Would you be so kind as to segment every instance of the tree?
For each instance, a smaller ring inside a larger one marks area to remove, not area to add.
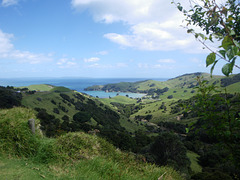
[[[91,117],[91,115],[87,112],[83,112],[81,111],[79,112],[75,114],[74,113],[73,120],[79,123],[84,123],[88,121],[90,121]]]
[[[220,93],[217,86],[213,84],[208,85],[206,80],[203,80],[199,77],[197,78],[199,86],[197,88],[197,94],[194,101],[193,101],[192,105],[189,105],[191,111],[196,112],[199,119],[192,127],[191,131],[195,131],[196,133],[201,131],[205,131],[210,139],[215,139],[216,143],[220,145],[220,147],[228,152],[228,156],[227,158],[233,162],[237,170],[240,168],[240,149],[239,151],[240,146],[238,142],[240,141],[240,111],[239,107],[240,101],[240,94],[233,95],[225,93]],[[238,174],[240,175],[240,171]]]
[[[222,68],[222,73],[227,76],[232,73],[234,67],[240,69],[240,67],[236,62],[240,55],[240,2],[237,0],[226,0],[225,3],[220,4],[215,1],[217,0],[200,0],[196,1],[192,0],[189,0],[190,4],[190,10],[186,10],[180,3],[173,2],[177,7],[184,15],[186,17],[185,20],[187,23],[186,27],[188,33],[194,34],[197,40],[205,46],[211,53],[207,56],[206,61],[206,66],[212,65],[210,73],[212,73],[216,64],[217,64],[219,60],[223,60],[227,62]],[[221,44],[216,51],[209,46],[205,43],[208,41],[213,42],[217,40],[221,42]],[[196,32],[194,29],[190,28],[192,25],[196,27],[200,27],[205,34]]]
[[[0,86],[0,109],[3,108],[11,108],[15,106],[19,106],[21,105],[21,101],[22,97],[21,93],[16,92],[10,87],[4,87]]]
[[[190,162],[186,155],[187,151],[183,143],[182,143],[177,135],[170,133],[164,132],[159,135],[156,139],[154,143],[150,146],[150,153],[153,157],[154,161],[159,165],[169,165],[174,167],[174,168],[183,172],[187,172],[190,165]]]

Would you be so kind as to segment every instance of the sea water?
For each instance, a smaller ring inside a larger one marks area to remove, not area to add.
[[[140,78],[6,78],[4,79],[0,78],[0,86],[12,86],[16,87],[27,86],[37,84],[48,84],[56,86],[63,86],[73,90],[75,90],[79,92],[85,93],[94,97],[105,98],[113,97],[117,95],[125,96],[127,95],[130,97],[135,98],[139,98],[145,96],[143,95],[145,94],[125,92],[127,93],[119,92],[115,92],[93,91],[84,91],[84,89],[90,86],[97,85],[104,85],[112,83],[127,82],[135,82],[139,81],[148,80],[149,78],[148,79]],[[168,79],[164,78],[150,78],[150,79],[160,81],[164,81]]]

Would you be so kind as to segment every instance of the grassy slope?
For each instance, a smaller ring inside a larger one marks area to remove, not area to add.
[[[189,88],[191,85],[196,86],[197,83],[196,78],[196,74],[188,74],[171,79],[163,82],[150,80],[139,83],[137,87],[140,90],[146,90],[152,88],[162,88],[167,87],[170,89],[162,95],[160,95],[159,100],[153,100],[149,99],[143,100],[142,104],[144,104],[144,108],[139,111],[131,116],[130,119],[133,120],[135,116],[139,115],[141,116],[145,116],[149,114],[153,115],[151,122],[156,123],[160,121],[168,121],[184,123],[188,123],[190,120],[181,121],[177,121],[177,117],[182,113],[171,114],[170,112],[172,104],[180,99],[188,99],[195,95],[197,90],[192,88]],[[201,74],[204,79],[208,80],[210,84],[214,83],[217,86],[221,88],[218,89],[225,93],[225,88],[220,87],[221,78],[228,78],[221,76],[215,76],[214,75],[212,79],[209,74],[205,73]],[[228,93],[240,93],[240,82],[229,85],[226,88]],[[168,109],[164,112],[162,109],[158,110],[163,101]],[[108,104],[111,102],[117,102],[114,100],[108,99]],[[170,95],[174,95],[172,99],[166,98]],[[195,92],[191,92],[193,89]],[[123,103],[125,102],[120,102]]]
[[[0,132],[7,130],[11,132],[13,126],[15,134],[7,133],[0,133],[0,178],[4,179],[84,179],[127,179],[131,180],[144,179],[158,179],[162,174],[164,179],[168,180],[173,179],[183,179],[173,169],[165,167],[159,167],[141,162],[133,155],[124,153],[116,149],[106,141],[96,136],[83,133],[69,133],[59,137],[56,139],[50,139],[40,136],[38,132],[36,135],[28,134],[25,137],[25,133],[30,131],[27,124],[27,119],[34,116],[34,112],[31,110],[23,108],[15,108],[7,110],[0,110]],[[35,143],[34,149],[29,149],[28,144]],[[24,152],[25,150],[29,150],[29,152],[19,154],[20,151]],[[17,149],[12,147],[13,144]]]
[[[27,107],[36,108],[43,108],[48,110],[46,111],[50,114],[54,114],[55,117],[60,119],[65,115],[71,117],[77,112],[73,106],[69,106],[68,103],[65,103],[61,100],[64,100],[60,97],[59,93],[51,92],[53,91],[50,91],[46,92],[38,92],[32,95],[25,95],[22,101],[22,104]],[[60,112],[59,114],[53,113],[53,109],[58,107],[59,104],[67,109],[68,111],[67,113],[60,110]],[[72,93],[67,93],[72,99],[73,97]],[[50,101],[53,100],[56,102],[56,105],[55,105]]]
[[[235,93],[236,91],[240,91],[240,82],[236,83],[230,85],[226,87],[227,92],[230,93]]]
[[[52,114],[57,118],[61,120],[64,115],[68,116],[71,120],[73,116],[73,115],[77,113],[79,111],[74,108],[76,107],[70,103],[65,103],[60,95],[60,93],[57,93],[51,90],[51,91],[40,92],[36,92],[36,93],[31,95],[25,94],[24,94],[22,102],[23,105],[27,107],[33,108],[42,108],[46,109],[49,114]],[[82,94],[86,99],[85,98],[85,103],[87,103],[88,99],[91,99],[95,101],[98,106],[99,106],[101,102],[112,108],[112,110],[117,111],[117,109],[113,107],[110,103],[111,101],[116,102],[126,103],[130,103],[132,104],[136,102],[136,100],[132,99],[122,96],[118,96],[111,99],[99,99],[95,98]],[[144,128],[140,125],[138,125],[134,122],[129,122],[127,118],[121,115],[120,122],[121,126],[125,127],[127,131],[132,132],[136,131],[140,128]],[[73,95],[78,92],[70,91],[69,92],[65,92],[70,98],[75,100],[76,103],[78,101],[77,100]],[[59,105],[63,107],[68,111],[66,112],[62,111],[58,106],[60,106]],[[54,108],[58,108],[59,110],[59,114],[54,113]],[[91,120],[90,124],[95,125],[96,122],[93,120]],[[59,87],[54,87],[54,89],[58,89],[59,90],[63,88]],[[51,102],[53,100],[55,101],[56,105]]]
[[[18,87],[21,88],[27,88],[32,91],[34,90],[39,91],[49,91],[53,89],[54,87],[55,86],[44,84],[37,84],[39,85],[34,85],[26,86]]]
[[[108,106],[112,106],[111,103],[114,102],[120,103],[123,104],[134,104],[138,101],[136,99],[132,99],[125,96],[117,96],[113,97],[111,99],[107,98],[98,99],[105,104],[110,105]]]

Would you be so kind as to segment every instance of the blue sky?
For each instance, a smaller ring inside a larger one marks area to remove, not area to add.
[[[59,0],[0,0],[0,78],[15,77],[121,77],[158,78],[170,78],[187,73],[198,72],[209,72],[209,68],[205,68],[205,58],[209,52],[202,49],[202,45],[190,34],[187,34],[185,29],[181,27],[183,18],[181,14],[169,0]],[[215,69],[214,74],[221,74],[221,66],[225,63],[221,62]],[[235,70],[234,73],[239,73],[239,70]]]

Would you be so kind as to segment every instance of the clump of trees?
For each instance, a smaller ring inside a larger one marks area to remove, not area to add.
[[[0,86],[0,109],[9,108],[11,108],[15,106],[19,106],[21,105],[21,101],[22,97],[21,93],[17,92],[13,87],[4,87]]]

